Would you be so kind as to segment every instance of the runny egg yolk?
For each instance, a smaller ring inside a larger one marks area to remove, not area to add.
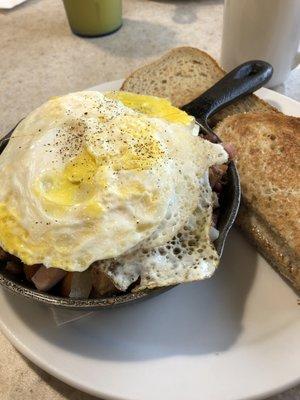
[[[192,122],[194,118],[190,116],[185,112],[173,106],[169,100],[164,98],[160,98],[152,96],[142,95],[129,92],[117,91],[106,93],[106,97],[107,97],[121,101],[124,105],[136,111],[138,111],[151,117],[161,118],[169,122],[176,123],[180,123],[185,125],[189,125]]]

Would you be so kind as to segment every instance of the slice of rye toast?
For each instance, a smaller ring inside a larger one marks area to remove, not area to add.
[[[194,99],[204,92],[225,75],[225,71],[221,68],[213,58],[206,53],[196,48],[188,47],[179,47],[170,51],[157,60],[134,71],[123,83],[121,90],[142,94],[146,94],[161,97],[169,98],[172,104],[180,108]],[[223,109],[214,115],[211,121],[212,126],[226,117],[234,114],[248,112],[279,112],[275,108],[265,102],[254,95],[250,95]]]
[[[233,144],[237,150],[236,161],[240,176],[242,191],[242,205],[239,212],[237,223],[269,263],[290,281],[296,289],[300,291],[300,151],[300,118],[271,113],[249,113],[230,116],[216,126],[215,131],[220,138]]]

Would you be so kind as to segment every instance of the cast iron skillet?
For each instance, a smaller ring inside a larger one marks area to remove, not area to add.
[[[214,142],[221,142],[209,127],[208,120],[215,112],[263,86],[272,76],[273,69],[268,63],[261,61],[249,61],[237,67],[199,97],[183,107],[184,110],[195,117],[200,126],[200,133],[214,138]],[[0,282],[6,289],[30,299],[38,301],[50,305],[73,309],[90,309],[105,308],[130,303],[157,295],[169,290],[175,286],[151,290],[147,290],[137,293],[128,293],[111,297],[96,299],[83,299],[81,300],[58,297],[53,294],[42,293],[32,288],[26,280],[9,274],[5,269],[0,267]],[[237,215],[240,199],[240,187],[238,174],[234,162],[230,161],[227,176],[228,183],[223,191],[220,201],[220,215],[217,227],[220,233],[218,238],[214,243],[219,256],[221,256],[227,235]],[[0,153],[2,153],[6,146],[13,131],[4,137],[0,142]]]

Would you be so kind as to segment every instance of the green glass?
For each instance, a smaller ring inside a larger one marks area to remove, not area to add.
[[[63,0],[70,27],[73,32],[78,35],[91,37],[100,36],[114,32],[122,26],[122,0]]]

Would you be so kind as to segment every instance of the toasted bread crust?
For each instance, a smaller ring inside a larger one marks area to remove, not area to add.
[[[244,207],[240,210],[239,224],[248,235],[271,264],[277,267],[298,289],[300,284],[300,184],[299,180],[300,172],[300,118],[291,117],[275,113],[258,114],[248,113],[250,114],[235,115],[227,118],[216,127],[216,132],[224,141],[228,141],[234,145],[237,151],[236,161],[240,175]]]
[[[156,61],[140,68],[131,74],[123,83],[121,90],[144,94],[154,95],[169,98],[175,106],[180,107],[190,102],[200,95],[225,75],[224,71],[212,57],[207,53],[196,48],[188,47],[179,47],[171,50]],[[252,111],[259,112],[278,112],[276,109],[254,95],[250,95],[234,104],[215,114],[211,122],[214,125],[229,115],[239,113]]]
[[[271,231],[262,219],[242,203],[238,214],[237,223],[250,242],[254,245],[272,267],[283,275],[294,287],[298,292],[300,289],[300,277],[299,258],[292,253],[283,250],[284,243]]]

